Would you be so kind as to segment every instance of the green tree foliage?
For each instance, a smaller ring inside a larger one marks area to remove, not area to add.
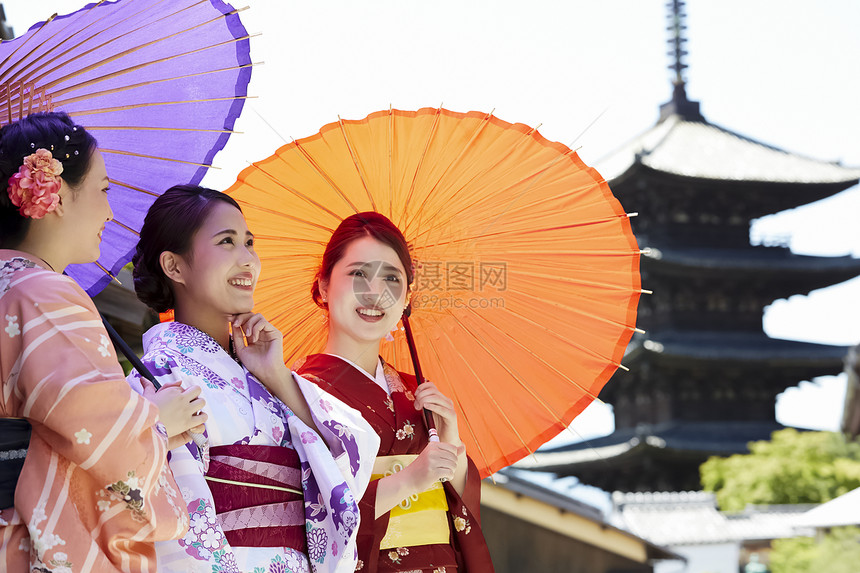
[[[750,442],[750,454],[731,456],[727,458],[712,457],[699,468],[704,490],[715,492],[720,508],[724,511],[741,511],[748,504],[824,503],[860,486],[860,441],[848,442],[842,434],[831,432],[799,432],[793,429],[785,429],[773,433],[770,441]]]
[[[773,548],[769,555],[771,573],[856,573],[860,562],[860,528],[852,526],[834,528],[818,542],[811,538],[799,538],[775,540],[772,545]]]
[[[813,562],[818,555],[818,545],[813,538],[805,537],[795,538],[779,539],[772,541],[772,549],[769,556],[769,565],[771,573],[809,573],[815,570],[811,569]]]

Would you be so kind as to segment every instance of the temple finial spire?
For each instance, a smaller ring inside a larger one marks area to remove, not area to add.
[[[684,32],[687,28],[685,21],[686,16],[684,0],[673,0],[666,5],[671,9],[669,16],[669,27],[666,29],[672,34],[668,41],[671,50],[669,55],[674,57],[674,61],[668,68],[675,71],[674,85],[685,84],[684,71],[688,67],[683,61],[684,56],[688,55],[688,52],[683,48],[688,39],[684,36]]]
[[[673,59],[668,68],[674,72],[673,85],[673,92],[671,100],[661,106],[661,121],[672,115],[679,115],[688,121],[705,121],[699,110],[699,104],[688,100],[686,94],[686,81],[684,70],[689,67],[684,61],[684,57],[688,55],[685,46],[687,39],[685,35],[687,28],[686,23],[685,0],[671,0],[665,5],[669,10],[668,18],[669,22],[667,29],[670,33],[668,42],[670,50],[667,54]]]

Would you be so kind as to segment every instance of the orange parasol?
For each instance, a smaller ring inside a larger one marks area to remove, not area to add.
[[[228,192],[242,205],[264,267],[256,292],[256,308],[285,333],[285,356],[291,361],[322,350],[326,335],[322,311],[311,301],[310,288],[330,235],[344,217],[373,209],[392,219],[410,243],[417,270],[411,321],[425,376],[456,402],[463,440],[483,477],[520,459],[560,432],[595,398],[617,368],[634,330],[640,288],[639,249],[627,216],[601,176],[564,145],[548,141],[527,125],[507,123],[489,114],[426,108],[416,111],[386,110],[359,121],[340,121],[324,126],[318,134],[281,147],[274,155],[245,169]],[[402,371],[412,371],[404,333],[395,331],[393,341],[383,344],[383,357]]]

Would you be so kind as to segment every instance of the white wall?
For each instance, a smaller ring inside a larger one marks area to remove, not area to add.
[[[730,541],[730,543],[688,546],[669,546],[668,549],[687,558],[686,565],[678,561],[670,561],[660,562],[655,565],[654,573],[738,573],[740,554],[739,544]]]

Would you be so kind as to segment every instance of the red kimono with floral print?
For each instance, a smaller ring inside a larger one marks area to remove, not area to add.
[[[375,519],[375,510],[378,481],[372,481],[360,502],[361,518],[358,536],[359,565],[356,571],[379,572],[455,572],[481,573],[493,571],[488,549],[480,528],[480,478],[476,467],[470,458],[466,486],[462,496],[457,493],[449,482],[444,484],[448,505],[448,518],[451,535],[449,543],[444,545],[426,545],[380,550],[380,543],[388,528],[389,512]],[[361,412],[382,439],[378,456],[410,454],[419,454],[428,443],[428,435],[422,412],[414,408],[414,392],[417,386],[415,377],[398,371],[383,362],[385,378],[391,392],[390,396],[376,383],[349,363],[333,355],[317,354],[308,357],[295,368],[298,373]]]

